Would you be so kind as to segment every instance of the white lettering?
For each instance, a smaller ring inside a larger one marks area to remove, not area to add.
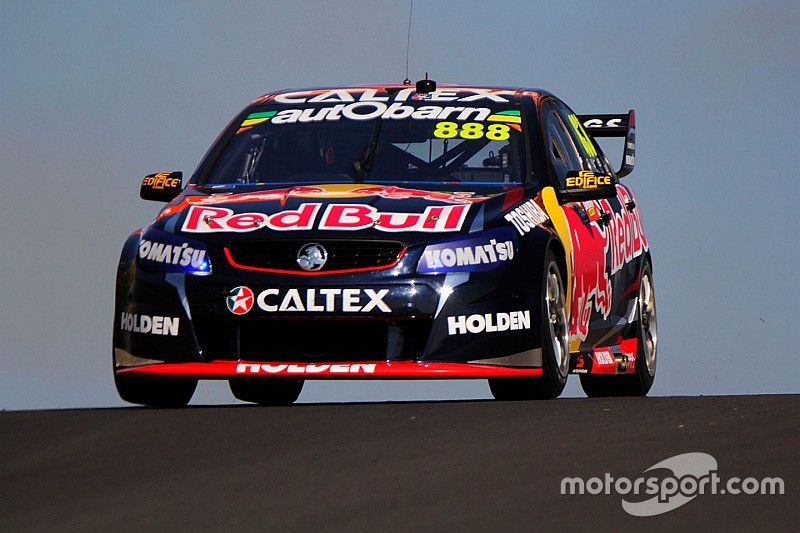
[[[343,312],[357,312],[361,310],[361,306],[358,304],[360,300],[359,294],[361,293],[360,289],[344,289],[343,294]]]
[[[239,363],[236,369],[236,373],[258,373],[260,369],[260,364],[251,364]]]
[[[173,317],[142,315],[122,312],[120,318],[120,330],[128,332],[147,334],[170,336],[178,336],[180,319],[179,317]]]
[[[453,316],[447,317],[448,331],[449,335],[459,335],[467,333],[477,334],[480,333],[489,333],[530,329],[530,311],[526,310],[524,311],[514,311],[507,313],[502,312],[491,314],[493,313]]]
[[[320,103],[335,102],[354,102],[355,98],[346,90],[331,90],[316,96],[308,100],[308,102]]]
[[[390,313],[391,309],[383,302],[383,298],[389,293],[389,289],[382,289],[377,292],[371,289],[365,289],[364,292],[367,297],[371,300],[363,307],[362,312],[368,312],[376,307],[385,313]]]
[[[486,320],[484,315],[473,314],[475,315],[470,315],[467,319],[467,330],[471,333],[479,333],[485,330],[486,324]]]
[[[387,105],[379,102],[360,102],[348,105],[342,110],[342,116],[347,119],[354,120],[372,120],[383,114],[387,109]],[[360,113],[356,111],[363,108],[372,110],[365,113]]]
[[[303,294],[299,289],[293,288],[283,291],[276,288],[269,288],[260,292],[256,299],[257,306],[267,313],[284,312],[307,312],[312,313],[323,312],[368,313],[376,311],[391,314],[392,310],[383,299],[390,293],[389,289],[327,288],[319,289],[306,289]],[[281,304],[276,303],[279,299]]]
[[[520,235],[524,235],[537,225],[545,224],[549,218],[542,208],[532,198],[503,216],[504,218],[513,225]]]
[[[270,312],[276,312],[279,308],[275,305],[271,305],[266,302],[266,297],[273,295],[278,295],[279,293],[278,289],[266,289],[260,293],[257,298],[257,305],[265,311]]]
[[[314,289],[307,289],[306,294],[307,310],[311,312],[316,312],[325,310],[324,306],[316,304],[316,294]]]
[[[428,270],[433,270],[458,266],[488,265],[511,261],[514,256],[514,241],[507,241],[497,242],[496,239],[491,239],[488,244],[479,244],[471,246],[457,246],[437,245],[424,251],[421,265]],[[452,243],[458,244],[463,241]]]
[[[163,328],[162,335],[178,336],[179,321],[179,317],[163,317]]]
[[[279,311],[305,311],[305,308],[301,300],[297,289],[290,289],[286,294],[283,299],[279,307]]]
[[[466,333],[466,317],[462,315],[463,316],[451,317],[447,317],[448,325],[448,334],[453,335]]]
[[[263,364],[239,363],[236,367],[236,374],[251,374],[266,373],[275,375],[279,374],[290,375],[303,374],[307,375],[312,374],[322,375],[329,374],[374,374],[378,365],[374,363],[348,364],[325,364],[305,363],[283,364]]]

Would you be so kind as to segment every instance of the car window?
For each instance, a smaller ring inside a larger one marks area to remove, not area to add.
[[[354,89],[347,96],[352,103],[336,103],[320,96],[305,103],[285,103],[271,102],[251,110],[217,158],[203,184],[223,184],[322,181],[345,183],[356,181],[519,183],[523,181],[525,155],[523,130],[524,124],[519,104],[498,96],[489,101],[461,102],[429,100],[425,95],[389,104],[390,94],[382,93],[363,101],[355,101],[364,93]],[[465,93],[464,98],[474,97],[473,93]]]
[[[560,187],[565,187],[567,172],[582,169],[582,163],[572,138],[561,120],[557,111],[550,101],[544,105],[542,119],[545,131],[545,141],[547,154]]]
[[[608,173],[608,169],[605,163],[605,158],[596,142],[592,138],[586,131],[580,122],[576,114],[563,103],[554,99],[550,101],[557,111],[560,118],[567,128],[580,157],[582,170],[592,170],[597,172]]]

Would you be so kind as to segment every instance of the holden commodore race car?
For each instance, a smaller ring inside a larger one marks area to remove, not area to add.
[[[119,396],[130,403],[176,407],[189,402],[199,379],[226,379],[235,398],[264,405],[288,404],[297,400],[306,379],[487,379],[494,398],[508,400],[555,398],[561,394],[569,374],[578,374],[587,396],[646,395],[656,372],[657,329],[651,257],[634,192],[619,180],[633,170],[635,155],[635,115],[577,115],[557,97],[541,89],[442,85],[424,79],[415,84],[303,89],[269,93],[248,105],[219,135],[184,188],[180,171],[147,175],[141,186],[141,198],[167,203],[151,223],[127,237],[118,267],[113,330],[113,370]],[[620,137],[624,143],[621,167],[612,167],[596,139],[600,137]]]

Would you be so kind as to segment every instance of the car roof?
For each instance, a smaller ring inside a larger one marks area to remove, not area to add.
[[[263,95],[252,102],[252,104],[260,104],[270,100],[276,96],[281,94],[300,93],[311,93],[341,90],[345,91],[352,90],[373,89],[380,92],[386,92],[387,90],[393,90],[397,91],[415,87],[410,83],[388,83],[386,84],[361,84],[345,86],[322,86],[291,88],[287,88],[270,92]],[[537,93],[541,96],[553,96],[550,92],[539,88],[491,85],[480,85],[441,83],[437,82],[436,85],[437,90],[447,89],[454,90],[479,89],[511,91],[516,92],[522,92]]]

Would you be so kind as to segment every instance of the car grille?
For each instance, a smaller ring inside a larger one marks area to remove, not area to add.
[[[327,262],[317,273],[326,273],[351,270],[365,270],[387,268],[397,263],[404,251],[403,243],[392,241],[350,240],[295,240],[268,240],[233,242],[226,249],[226,253],[233,266],[246,269],[272,271],[306,272],[297,262],[298,253],[303,246],[312,242],[322,245],[327,251]]]
[[[194,322],[197,336],[205,360],[242,360],[266,362],[348,362],[386,360],[407,360],[419,357],[424,349],[432,324],[432,318],[418,318],[402,320],[296,319],[268,319],[224,320],[197,317]]]

